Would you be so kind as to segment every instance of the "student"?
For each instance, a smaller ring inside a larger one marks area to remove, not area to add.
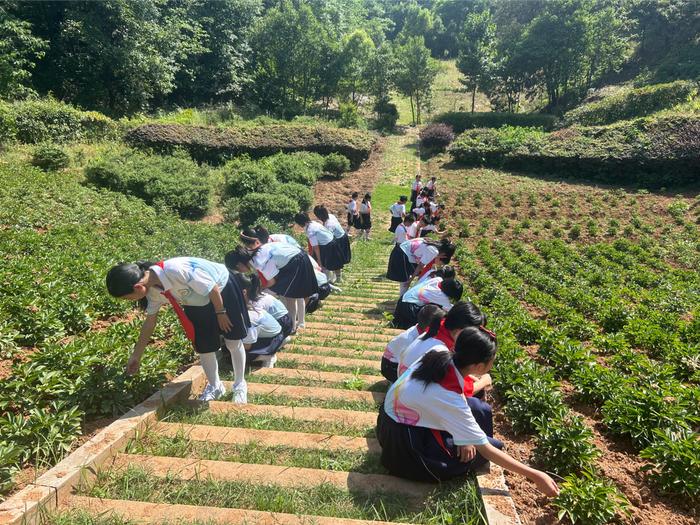
[[[443,351],[451,351],[454,346],[454,342],[458,336],[465,328],[470,327],[484,325],[486,321],[485,315],[472,302],[458,302],[448,312],[434,315],[427,331],[404,350],[398,357],[398,370],[399,376],[416,361],[433,348]]]
[[[470,374],[486,374],[492,366],[496,352],[495,335],[481,328],[469,328],[458,336],[454,353],[431,351],[410,367],[390,388],[386,396],[377,421],[377,437],[382,448],[381,461],[390,474],[418,481],[438,482],[464,475],[490,460],[506,469],[525,476],[536,484],[539,490],[548,496],[558,495],[558,486],[546,473],[526,466],[494,446],[489,437],[476,423],[464,394],[464,377]]]
[[[257,271],[263,285],[279,296],[287,308],[293,324],[291,333],[295,333],[297,329],[304,326],[304,306],[298,299],[305,300],[318,291],[318,286],[314,271],[306,253],[290,244],[280,242],[268,243],[249,251],[240,246],[226,254],[226,266],[244,273],[251,269]]]
[[[263,310],[270,314],[280,325],[283,333],[285,337],[289,336],[292,330],[292,322],[287,309],[281,301],[272,295],[262,291],[262,287],[258,274],[254,273],[248,276],[251,283],[251,286],[247,293],[250,303],[254,309]]]
[[[404,218],[403,223],[398,226],[394,232],[394,242],[396,245],[400,244],[405,241],[413,238],[411,231],[414,230],[413,227],[415,221],[415,217],[412,213],[408,213]]]
[[[407,196],[400,196],[399,200],[390,207],[391,217],[391,222],[389,230],[390,232],[394,233],[397,227],[402,223],[404,218],[406,214],[406,208]]]
[[[285,234],[270,234],[267,229],[262,226],[258,225],[253,228],[245,228],[241,233],[241,241],[245,244],[247,248],[254,249],[261,244],[265,244],[269,242],[284,242],[292,245],[301,248],[298,242],[292,236]]]
[[[419,205],[413,209],[412,212],[417,219],[419,220],[423,218],[426,212],[426,210],[424,206],[423,205]]]
[[[361,238],[364,238],[366,240],[370,240],[370,231],[372,226],[371,217],[371,212],[372,208],[371,203],[371,193],[366,193],[360,205],[359,211],[361,219]]]
[[[241,340],[246,336],[250,321],[243,295],[233,274],[224,265],[195,257],[178,257],[154,263],[140,261],[133,264],[120,264],[110,269],[106,277],[106,286],[110,294],[115,297],[139,302],[146,309],[146,318],[142,326],[140,335],[127,365],[127,374],[132,375],[138,372],[144,351],[155,329],[160,308],[168,303],[172,305],[188,337],[192,342],[208,381],[200,400],[209,401],[220,397],[227,391],[219,378],[217,359],[215,353],[221,346],[220,335],[224,337],[225,345],[231,354],[235,376],[234,387],[234,402],[245,403],[247,391],[244,379],[245,363],[245,353]]]
[[[309,298],[306,302],[305,311],[308,314],[312,313],[318,309],[321,305],[321,301],[328,297],[332,291],[343,291],[330,283],[326,275],[322,272],[321,268],[309,254],[309,259],[313,266],[319,289],[319,291],[311,296]]]
[[[408,289],[412,280],[421,277],[424,271],[429,271],[437,261],[447,265],[455,251],[455,245],[445,238],[438,242],[430,241],[424,238],[418,238],[404,241],[400,244],[396,244],[390,255],[387,274],[387,278],[401,283],[399,293],[401,297]]]
[[[415,180],[412,184],[411,189],[411,194],[410,199],[412,208],[416,208],[416,201],[423,188],[423,184],[421,180],[421,176],[422,175],[418,174],[415,176]]]
[[[276,361],[276,353],[284,343],[285,337],[281,326],[273,316],[264,309],[255,308],[250,300],[254,292],[252,279],[243,273],[236,273],[235,276],[240,288],[243,292],[248,308],[248,312],[251,322],[246,336],[243,341],[248,360],[260,363],[263,368],[273,368]]]
[[[417,323],[392,339],[387,345],[381,360],[381,373],[387,380],[393,383],[397,378],[397,372],[400,354],[422,334],[429,326],[433,318],[441,309],[437,306],[433,304],[429,304],[420,309],[417,318]]]
[[[405,329],[416,324],[419,311],[427,304],[434,304],[449,312],[453,303],[458,301],[462,298],[463,288],[461,282],[454,278],[446,279],[435,277],[424,282],[417,284],[408,290],[398,302],[395,309],[393,323],[394,327]]]
[[[417,198],[416,201],[414,208],[418,208],[422,207],[424,203],[428,200],[428,194],[427,190],[423,189]]]
[[[357,200],[359,196],[358,192],[353,192],[351,196],[351,200],[347,203],[347,219],[348,225],[347,232],[350,233],[350,228],[353,227],[360,230],[362,226],[360,218]]]
[[[323,205],[318,205],[314,207],[314,214],[323,224],[326,228],[332,232],[337,243],[342,253],[344,266],[351,262],[351,247],[348,235],[340,224],[336,216],[328,212],[327,208]],[[342,277],[341,272],[341,268],[335,272],[335,282],[340,282]]]
[[[456,272],[453,267],[449,265],[445,265],[440,268],[423,273],[423,274],[416,283],[417,284],[425,283],[427,281],[436,277],[441,277],[444,279],[454,279],[456,276]]]
[[[307,213],[301,212],[296,214],[294,219],[297,224],[303,227],[308,239],[314,257],[324,270],[324,273],[331,271],[335,271],[342,270],[344,263],[345,256],[340,246],[333,233],[320,223],[316,221],[312,221]]]
[[[437,194],[437,188],[436,177],[434,176],[426,183],[425,187],[427,194],[428,197],[435,197]]]

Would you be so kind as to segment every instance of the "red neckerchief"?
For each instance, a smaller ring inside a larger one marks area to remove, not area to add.
[[[169,300],[183,328],[188,339],[193,343],[195,339],[195,332],[193,323],[189,319],[181,306],[173,295],[168,289],[160,293]],[[162,269],[164,269],[164,261],[160,261],[155,264]]]
[[[442,286],[444,281],[440,281],[437,285],[440,290],[442,291]]]
[[[453,351],[455,342],[449,330],[444,327],[445,320],[444,319],[440,321],[440,326],[437,333],[434,337],[444,343],[447,348],[451,351]]]
[[[435,262],[435,260],[434,258],[431,262],[424,266],[423,270],[421,272],[418,277],[418,279],[419,279],[425,275],[428,271],[430,271],[433,266]]]
[[[468,375],[467,375],[463,377],[464,381],[464,392],[463,392],[466,397],[472,397],[474,392],[474,380]]]
[[[416,325],[416,329],[417,329],[419,335],[421,335],[428,329],[426,328],[421,328],[420,326]]]

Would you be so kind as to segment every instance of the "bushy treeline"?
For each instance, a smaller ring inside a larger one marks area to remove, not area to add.
[[[628,120],[605,126],[575,126],[548,133],[532,128],[503,127],[498,129],[480,129],[468,130],[458,137],[449,149],[455,161],[468,165],[481,165],[541,173],[550,173],[595,179],[615,183],[639,183],[647,186],[660,187],[697,181],[700,173],[700,119],[695,116],[670,115],[656,118],[650,117]]]
[[[534,113],[535,114],[521,113],[493,112],[449,112],[438,115],[433,118],[433,122],[445,124],[451,126],[456,133],[460,133],[468,129],[481,128],[496,128],[508,125],[510,126],[538,127],[547,130],[551,130],[554,126],[557,120],[554,115]]]
[[[166,3],[159,0],[45,1],[9,0],[0,7],[0,33],[4,45],[0,58],[0,97],[13,99],[37,92],[115,117],[172,106],[192,107],[233,101],[286,117],[315,110],[337,108],[336,101],[355,103],[368,97],[386,110],[386,95],[394,89],[411,98],[415,121],[420,121],[420,111],[429,106],[431,84],[436,72],[434,58],[456,57],[468,91],[485,91],[495,109],[515,111],[524,97],[546,97],[551,108],[560,108],[583,97],[587,89],[621,72],[626,79],[636,76],[642,81],[697,77],[700,73],[697,42],[698,26],[695,0],[673,0],[673,7],[651,0],[533,0],[529,2],[444,0],[277,0],[184,0]]]

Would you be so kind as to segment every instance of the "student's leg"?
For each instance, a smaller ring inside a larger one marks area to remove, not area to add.
[[[297,329],[301,328],[305,328],[306,299],[302,298],[298,298],[300,299],[296,299],[296,307],[298,319]]]
[[[200,359],[200,363],[205,373],[208,383],[203,394],[200,396],[200,400],[207,401],[217,398],[225,392],[219,378],[217,357],[215,352],[208,352],[206,353],[199,354]]]
[[[298,316],[297,307],[297,299],[293,298],[280,297],[280,300],[284,303],[291,321],[292,328],[291,333],[296,333],[298,325],[298,321],[297,316]]]
[[[335,283],[341,283],[342,281],[342,269],[339,269],[335,271]]]
[[[239,340],[231,340],[225,339],[225,344],[231,356],[234,374],[234,381],[233,385],[234,389],[244,383],[245,383],[244,375],[245,371],[245,365],[246,357],[243,343]]]
[[[493,435],[493,418],[491,406],[487,403],[475,397],[468,397],[467,401],[475,420],[479,426],[487,436],[492,437]]]

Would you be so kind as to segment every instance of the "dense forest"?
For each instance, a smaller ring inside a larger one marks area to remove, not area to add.
[[[370,103],[378,113],[388,110],[388,93],[395,91],[410,98],[415,120],[420,121],[421,111],[430,106],[432,84],[441,58],[456,58],[466,92],[486,94],[493,110],[517,111],[526,106],[560,113],[583,99],[590,88],[613,82],[633,80],[640,84],[700,76],[700,11],[696,0],[222,0],[112,0],[96,2],[29,1],[11,0],[0,5],[0,97],[8,100],[50,95],[80,107],[117,117],[175,107],[231,104],[282,117],[339,109],[351,115],[356,105]]]

